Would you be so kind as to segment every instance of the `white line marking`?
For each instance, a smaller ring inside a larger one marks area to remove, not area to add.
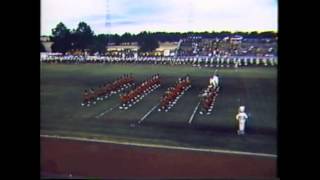
[[[113,109],[119,107],[117,106],[121,106],[119,105],[116,106],[106,110],[98,115],[97,114],[96,118],[100,118],[101,117],[107,113],[108,113],[113,110]]]
[[[157,104],[144,115],[138,122],[140,124],[145,118],[146,120],[146,118],[150,113],[151,115],[152,110],[153,112],[154,110],[159,104],[160,103]]]
[[[137,143],[127,142],[121,142],[109,140],[89,139],[88,138],[72,137],[53,135],[40,135],[40,137],[49,138],[63,139],[68,140],[72,140],[88,142],[107,143],[123,145],[137,146],[141,147],[160,148],[166,149],[183,150],[195,151],[206,152],[220,153],[231,154],[245,155],[256,156],[260,156],[273,158],[277,158],[277,155],[275,154],[258,153],[248,152],[236,151],[228,150],[214,149],[194,148],[183,147],[173,146],[160,145],[150,144]]]
[[[193,113],[189,119],[188,123],[191,124],[191,123],[198,108],[200,104],[200,101],[195,108],[193,112]]]

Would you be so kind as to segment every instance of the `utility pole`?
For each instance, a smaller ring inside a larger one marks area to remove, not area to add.
[[[106,50],[108,50],[108,44],[110,43],[111,29],[111,12],[110,3],[109,1],[111,0],[106,0],[106,20],[105,25],[107,29],[107,43]]]

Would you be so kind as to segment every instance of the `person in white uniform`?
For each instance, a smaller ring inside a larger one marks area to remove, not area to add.
[[[214,75],[213,78],[214,87],[215,89],[219,87],[219,79],[218,75]]]
[[[218,75],[215,75],[211,77],[209,81],[209,84],[212,85],[215,90],[219,87],[219,79]]]
[[[245,129],[246,121],[248,117],[246,113],[244,112],[245,110],[245,106],[240,106],[239,108],[239,112],[236,116],[237,124],[238,122],[238,127],[237,134],[240,135],[244,135],[245,133]]]

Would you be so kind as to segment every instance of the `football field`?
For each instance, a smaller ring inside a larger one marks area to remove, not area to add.
[[[200,115],[197,106],[199,102],[199,92],[208,85],[209,79],[217,68],[198,68],[187,65],[179,65],[173,66],[169,65],[133,64],[41,64],[41,91],[40,95],[41,101],[41,134],[72,136],[102,139],[109,139],[119,141],[139,142],[143,143],[169,145],[198,148],[211,148],[261,153],[277,154],[277,67],[245,67],[237,69],[231,68],[219,68],[220,84],[221,88],[211,115]],[[90,107],[84,107],[80,106],[82,99],[82,93],[84,89],[95,88],[104,83],[115,79],[126,73],[132,73],[138,84],[158,72],[161,78],[161,87],[152,92],[139,102],[127,110],[119,110],[120,101],[119,94],[115,95]],[[179,100],[175,106],[168,112],[157,112],[157,106],[166,88],[174,85],[178,78],[190,74],[192,86]],[[236,135],[236,125],[235,116],[240,105],[245,105],[249,116],[246,136],[240,136]]]

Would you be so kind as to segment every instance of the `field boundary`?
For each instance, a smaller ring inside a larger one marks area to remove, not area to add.
[[[188,123],[191,124],[192,121],[198,108],[200,104],[200,103],[199,101],[195,108],[192,114],[189,119]]]
[[[47,138],[52,138],[70,140],[81,141],[88,142],[107,143],[123,145],[136,146],[140,147],[159,148],[165,149],[184,150],[194,151],[205,152],[211,152],[218,153],[231,154],[244,155],[255,156],[268,157],[273,158],[277,158],[276,154],[257,153],[249,152],[237,151],[227,150],[215,149],[195,148],[183,147],[173,146],[163,145],[149,144],[139,143],[125,142],[121,142],[109,140],[90,139],[86,138],[74,137],[67,136],[53,135],[40,135],[40,137]]]
[[[107,113],[111,112],[112,110],[120,106],[121,105],[117,105],[113,107],[108,109],[96,116],[94,117],[98,119],[103,116]]]
[[[159,104],[160,103],[157,104],[150,109],[138,122],[139,124],[150,115]]]

